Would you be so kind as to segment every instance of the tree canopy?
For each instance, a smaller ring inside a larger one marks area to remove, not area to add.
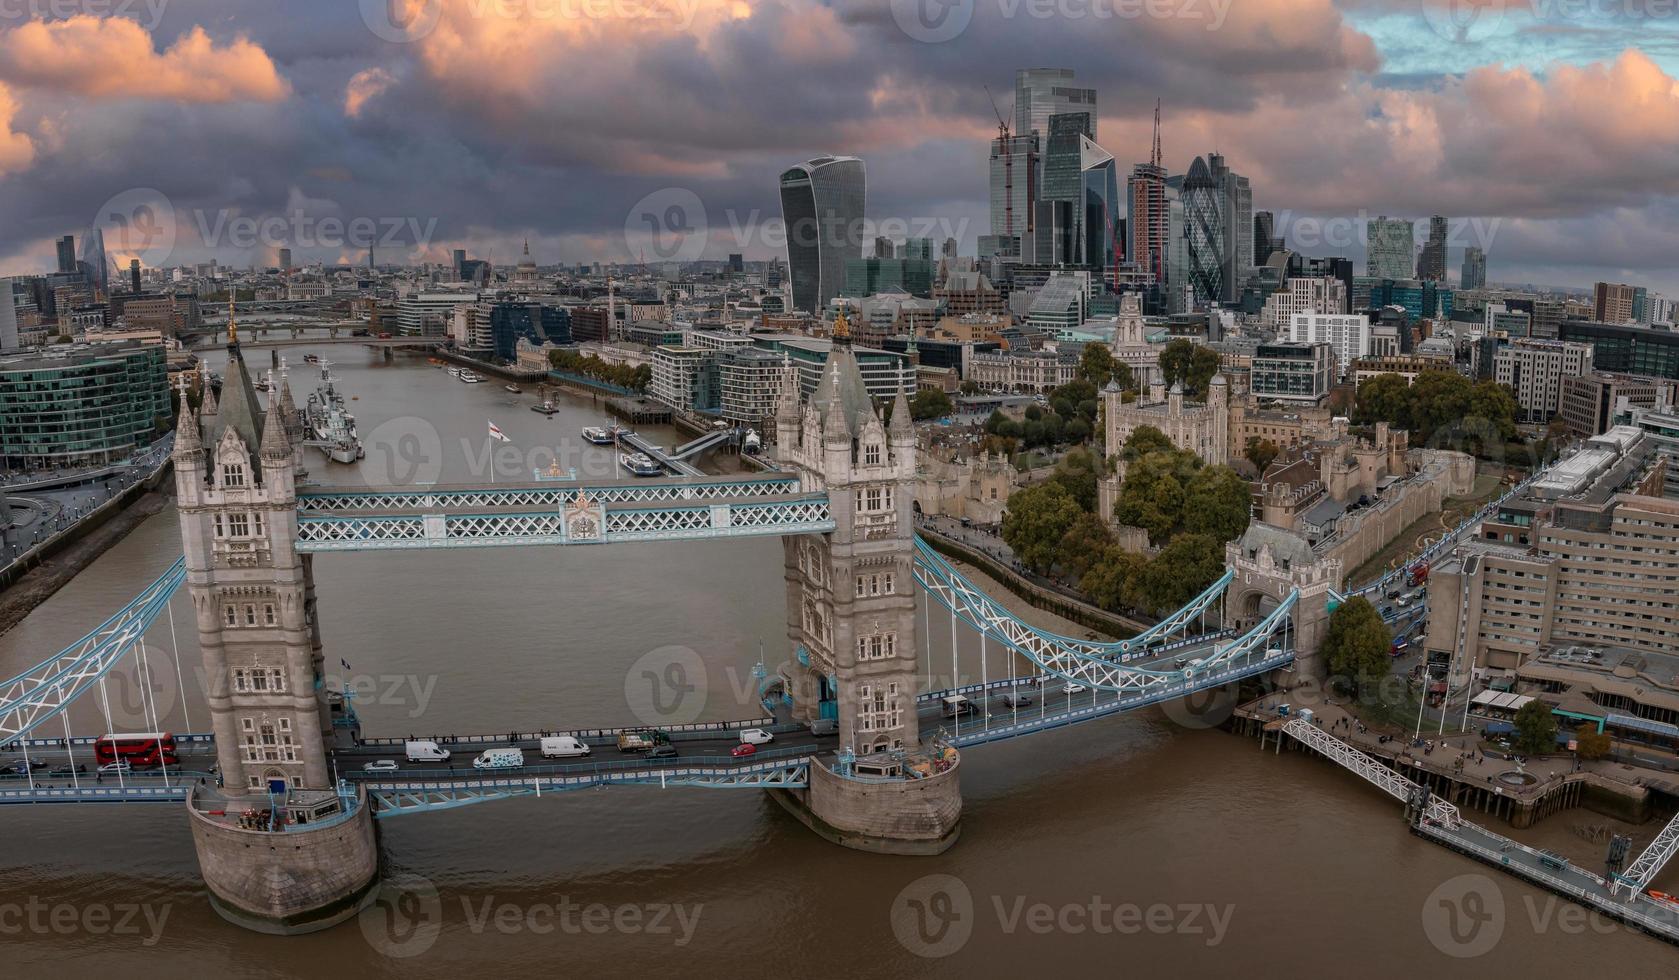
[[[1280,453],[1280,448],[1271,440],[1251,435],[1247,440],[1244,449],[1244,457],[1255,466],[1262,475]]]
[[[1462,439],[1468,451],[1480,453],[1489,445],[1501,445],[1516,434],[1517,403],[1508,388],[1490,380],[1472,381],[1453,370],[1422,371],[1409,386],[1400,374],[1382,374],[1369,379],[1359,387],[1353,418],[1361,426],[1382,422],[1411,431],[1413,445],[1436,444],[1444,440]]]
[[[1220,361],[1218,353],[1203,345],[1196,344],[1186,339],[1180,338],[1169,341],[1158,356],[1165,383],[1169,386],[1180,381],[1186,390],[1193,393],[1204,393],[1211,379],[1219,371]]]
[[[1129,365],[1115,360],[1109,348],[1100,343],[1091,343],[1086,345],[1081,355],[1078,371],[1079,378],[1089,383],[1098,391],[1105,387],[1110,380],[1115,380],[1121,388],[1131,388],[1134,383],[1133,373]]]
[[[1347,599],[1331,614],[1322,647],[1330,673],[1347,681],[1358,693],[1368,691],[1391,671],[1390,649],[1391,639],[1388,629],[1371,603],[1360,595]]]
[[[1158,431],[1142,426],[1128,439],[1124,452],[1129,461],[1113,515],[1118,522],[1146,529],[1152,543],[1162,544],[1181,532],[1207,534],[1220,544],[1235,538],[1245,530],[1251,518],[1251,490],[1246,480],[1225,465],[1205,467],[1195,454],[1173,448]],[[1152,448],[1165,441],[1166,449]]]
[[[1018,491],[1010,496],[1002,526],[1002,537],[1022,564],[1046,575],[1058,562],[1065,537],[1084,512],[1065,485],[1053,479]]]
[[[1524,753],[1537,754],[1555,751],[1557,728],[1556,719],[1549,705],[1536,698],[1519,708],[1514,719],[1516,744]]]
[[[950,415],[954,410],[954,405],[947,393],[940,389],[933,388],[919,391],[910,402],[912,418],[919,421],[940,418]]]

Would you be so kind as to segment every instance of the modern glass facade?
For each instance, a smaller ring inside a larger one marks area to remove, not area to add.
[[[31,356],[0,359],[0,455],[9,469],[94,463],[119,458],[152,441],[161,420],[166,425],[172,415],[164,349],[157,345],[130,346],[106,345],[66,350],[54,356]]]
[[[1367,227],[1367,248],[1366,277],[1403,280],[1412,278],[1415,270],[1414,228],[1409,220],[1380,217],[1369,220]]]
[[[932,296],[933,264],[923,259],[886,259],[868,258],[847,260],[845,282],[841,295],[848,297],[861,298],[889,291],[902,291],[916,297],[926,298]]]
[[[1095,89],[1078,87],[1074,84],[1075,74],[1072,69],[1056,68],[1018,69],[1016,75],[1015,123],[1013,133],[1017,136],[1038,135],[1041,140],[1048,138],[1051,116],[1071,112],[1087,113],[1093,121],[1096,114],[1097,94]],[[1094,121],[1088,136],[1095,138]]]
[[[1204,159],[1197,156],[1182,182],[1182,195],[1187,282],[1195,307],[1202,308],[1221,300],[1225,293],[1225,274],[1227,266],[1223,192]]]
[[[1256,398],[1315,404],[1320,403],[1332,387],[1335,364],[1334,350],[1330,343],[1275,343],[1259,345],[1252,361],[1251,390]]]
[[[497,303],[490,311],[490,324],[495,356],[498,360],[509,363],[516,359],[518,339],[524,338],[539,346],[545,343],[563,346],[573,343],[570,312],[563,307],[533,303]]]
[[[822,310],[839,293],[844,281],[846,260],[862,258],[865,208],[865,176],[863,162],[855,157],[819,157],[785,170],[779,180],[794,308],[812,314]]]
[[[1643,327],[1574,320],[1564,320],[1559,329],[1560,340],[1590,342],[1594,345],[1593,367],[1600,371],[1651,376],[1667,379],[1679,379],[1679,333]]]

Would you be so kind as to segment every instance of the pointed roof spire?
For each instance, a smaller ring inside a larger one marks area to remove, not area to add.
[[[909,402],[901,386],[893,401],[892,413],[888,431],[893,442],[897,442],[906,437],[913,439],[914,431],[912,414]]]
[[[237,328],[235,318],[235,300],[236,290],[230,283],[228,298],[228,346],[232,348],[238,346]]]
[[[823,420],[823,433],[828,439],[849,441],[851,428],[843,398],[839,366],[836,360],[830,359],[828,377],[824,379],[829,390],[829,396]]]
[[[201,415],[214,415],[218,413],[219,409],[212,387],[210,373],[207,361],[200,361]]]
[[[261,455],[267,460],[285,460],[290,458],[292,451],[290,440],[286,430],[285,419],[281,413],[281,399],[271,388],[266,414],[262,428]]]
[[[178,387],[180,400],[179,416],[173,453],[176,458],[183,458],[202,451],[202,443],[196,418],[189,403],[187,379],[184,374],[179,379]]]

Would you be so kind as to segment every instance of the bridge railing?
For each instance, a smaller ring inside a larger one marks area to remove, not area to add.
[[[341,777],[356,782],[380,783],[389,782],[441,782],[445,783],[513,781],[535,776],[567,777],[692,768],[711,769],[749,770],[754,767],[771,768],[775,762],[814,756],[822,750],[812,746],[795,746],[758,751],[748,756],[682,756],[658,758],[641,758],[577,764],[535,764],[516,767],[476,769],[470,765],[451,769],[402,769],[378,772],[354,771],[341,773]]]
[[[673,737],[682,736],[693,738],[747,728],[770,728],[775,725],[774,717],[762,717],[753,719],[654,726],[639,725],[605,728],[574,729],[547,731],[510,732],[505,735],[490,735],[458,737],[454,735],[420,735],[409,737],[389,737],[363,738],[356,743],[360,747],[403,747],[407,741],[419,739],[436,740],[440,745],[459,744],[493,745],[510,740],[532,742],[547,737],[571,736],[581,739],[614,739],[621,734],[655,730],[667,733]]]

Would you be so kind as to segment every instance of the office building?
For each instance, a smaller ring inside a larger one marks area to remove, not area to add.
[[[56,240],[57,272],[64,274],[77,273],[75,244],[73,235],[66,235]]]
[[[1365,276],[1374,279],[1408,280],[1412,277],[1415,267],[1414,230],[1411,221],[1380,216],[1367,222],[1367,256]]]
[[[278,265],[279,271],[283,274],[289,274],[293,269],[293,256],[292,249],[288,247],[282,247],[278,249]]]
[[[1181,183],[1182,196],[1183,233],[1186,252],[1185,285],[1195,307],[1203,309],[1222,300],[1226,293],[1227,243],[1223,189],[1204,158],[1196,157]]]
[[[1434,215],[1430,219],[1428,236],[1419,254],[1416,269],[1416,278],[1426,281],[1444,282],[1446,278],[1446,267],[1448,232],[1448,222],[1444,216]]]
[[[1460,280],[1460,288],[1464,290],[1477,290],[1486,288],[1486,264],[1484,250],[1475,246],[1467,246],[1464,251]]]
[[[415,293],[404,298],[398,305],[397,318],[397,332],[403,336],[445,336],[453,322],[455,307],[477,303],[477,293],[457,292]]]
[[[1284,237],[1275,234],[1275,215],[1269,211],[1255,211],[1254,216],[1254,240],[1253,263],[1255,267],[1265,266],[1273,253],[1285,250],[1286,244]]]
[[[1334,348],[1328,343],[1289,343],[1260,343],[1252,361],[1249,391],[1260,401],[1270,400],[1312,405],[1320,404],[1333,386],[1336,370]]]
[[[1334,350],[1336,357],[1335,375],[1338,380],[1346,374],[1354,361],[1369,355],[1371,330],[1368,317],[1363,314],[1337,314],[1301,313],[1292,316],[1289,325],[1289,340],[1296,343],[1329,343]]]
[[[1560,324],[1558,336],[1560,340],[1590,343],[1593,348],[1593,366],[1596,370],[1617,373],[1641,375],[1666,379],[1679,379],[1679,332],[1622,324],[1617,324],[1567,319]]]
[[[38,468],[89,464],[115,460],[151,443],[166,427],[171,416],[170,392],[166,375],[166,353],[160,343],[80,345],[50,348],[48,354],[0,357],[0,458],[7,469]]]
[[[1238,302],[1254,265],[1252,232],[1253,224],[1252,194],[1249,179],[1230,170],[1221,153],[1208,156],[1208,170],[1219,191],[1223,245],[1222,304],[1232,305]]]
[[[786,357],[760,348],[748,346],[724,351],[717,355],[718,378],[720,395],[719,413],[723,418],[745,425],[762,426],[765,419],[774,415],[775,402],[785,370]]]
[[[1679,407],[1679,381],[1595,371],[1591,371],[1581,375],[1563,378],[1559,414],[1573,433],[1585,436],[1601,434],[1618,422],[1621,416],[1630,416],[1634,409],[1650,410]],[[1679,462],[1679,451],[1674,451],[1674,459]]]
[[[1092,140],[1093,120],[1089,112],[1056,114],[1049,118],[1050,133],[1044,158],[1042,201],[1054,205],[1065,205],[1065,210],[1056,207],[1051,216],[1063,238],[1051,242],[1049,254],[1034,254],[1033,261],[1041,264],[1059,262],[1104,270],[1115,264],[1123,220],[1119,210],[1118,174],[1115,159]]]
[[[1260,326],[1271,333],[1289,329],[1293,316],[1301,313],[1343,314],[1348,302],[1344,285],[1340,280],[1326,277],[1316,278],[1301,278],[1291,277],[1285,280],[1283,287],[1267,297],[1260,314]]]
[[[824,309],[840,291],[844,282],[846,260],[861,258],[866,195],[864,162],[854,157],[833,157],[823,156],[794,166],[781,173],[780,188],[793,308],[812,315]]]
[[[109,294],[110,263],[105,248],[102,229],[95,226],[84,238],[78,268],[99,293]]]
[[[1625,284],[1598,282],[1594,286],[1593,317],[1597,322],[1609,324],[1632,324],[1641,322],[1644,288]]]
[[[862,298],[885,292],[903,292],[912,296],[925,298],[931,295],[934,269],[931,263],[921,259],[859,258],[846,260],[845,279],[840,295],[849,298]]]
[[[1577,453],[1552,466],[1519,496],[1503,503],[1481,526],[1480,537],[1435,565],[1428,580],[1428,620],[1424,644],[1430,665],[1449,669],[1452,683],[1463,683],[1474,668],[1515,669],[1551,644],[1606,644],[1664,655],[1679,647],[1679,608],[1671,589],[1652,588],[1652,584],[1679,581],[1679,500],[1662,499],[1666,455],[1636,426],[1617,426],[1587,441]]]
[[[1065,113],[1086,113],[1092,122],[1088,134],[1094,140],[1097,109],[1097,94],[1095,89],[1078,87],[1075,83],[1075,72],[1071,69],[1052,68],[1018,69],[1016,75],[1014,137],[1037,135],[1040,147],[1045,146],[1050,134],[1050,116]]]
[[[1592,355],[1591,345],[1582,343],[1520,338],[1499,349],[1493,359],[1493,380],[1514,390],[1519,409],[1518,420],[1530,422],[1546,422],[1560,410],[1563,378],[1583,376],[1590,367]]]

